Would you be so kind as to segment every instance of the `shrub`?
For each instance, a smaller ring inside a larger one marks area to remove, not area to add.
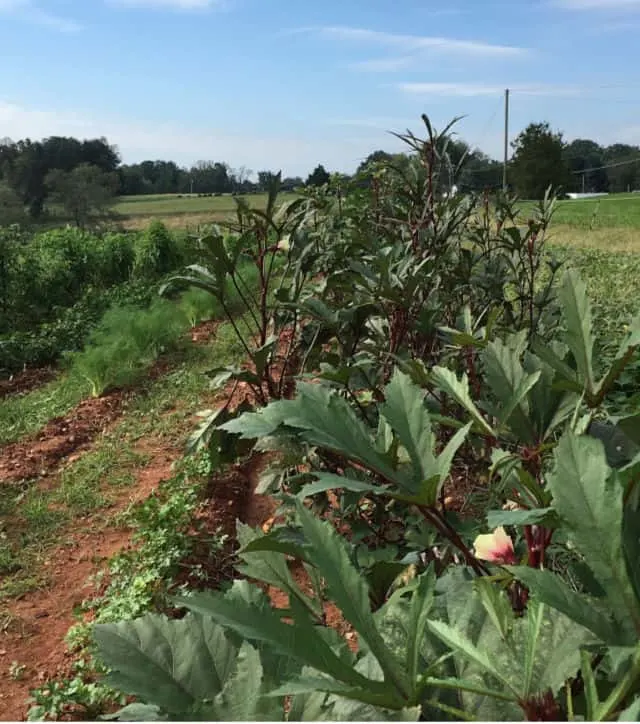
[[[57,319],[44,323],[32,330],[15,332],[0,338],[0,374],[12,374],[26,367],[36,367],[55,363],[63,354],[77,351],[82,349],[90,332],[100,321],[106,310],[113,305],[147,307],[156,296],[155,288],[142,281],[124,283],[105,291],[90,287],[79,301],[72,306],[62,311]]]
[[[167,273],[179,267],[183,261],[181,250],[179,249],[175,239],[163,223],[159,221],[153,221],[137,243],[135,252],[134,275],[143,278],[153,278]]]
[[[143,310],[132,307],[113,307],[104,316],[100,324],[91,335],[88,344],[83,351],[70,357],[71,374],[78,375],[91,383],[93,396],[99,396],[109,389],[132,384],[140,379],[161,353],[175,347],[186,324],[184,313],[174,304],[158,298],[149,309]]]
[[[191,288],[182,295],[180,302],[180,307],[183,311],[192,327],[203,321],[212,319],[220,314],[220,306],[212,295],[200,289],[195,288]]]
[[[104,235],[96,245],[94,259],[95,263],[90,270],[92,283],[107,287],[130,278],[132,273],[135,260],[135,243],[137,235],[126,233],[115,233],[111,232]]]

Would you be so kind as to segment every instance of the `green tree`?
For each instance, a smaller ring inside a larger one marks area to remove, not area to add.
[[[625,144],[617,143],[605,148],[604,157],[606,164],[612,164],[607,170],[607,174],[609,182],[609,190],[614,193],[619,192],[623,192],[640,188],[640,147]]]
[[[258,189],[261,191],[267,191],[269,188],[273,180],[278,174],[270,171],[259,171],[257,175],[258,177]]]
[[[319,164],[314,170],[307,179],[306,184],[308,186],[314,186],[319,187],[329,183],[330,179],[330,174],[326,170],[323,165]]]
[[[574,191],[599,192],[604,192],[608,190],[608,178],[606,170],[602,167],[605,163],[604,149],[596,142],[586,139],[576,139],[564,147],[564,156],[572,175],[570,188]]]
[[[193,191],[197,193],[227,193],[232,191],[232,183],[229,166],[225,163],[221,162],[203,161],[198,161],[195,166],[191,169],[191,177],[194,183],[193,187]]]
[[[289,191],[291,192],[303,186],[304,186],[304,181],[301,177],[295,176],[297,177],[286,177],[282,180],[281,187],[282,191]]]
[[[4,139],[0,155],[0,174],[20,197],[23,204],[28,207],[31,217],[36,218],[41,215],[49,192],[49,188],[46,180],[49,173],[54,170],[69,172],[83,163],[95,166],[103,172],[108,173],[115,171],[120,161],[116,148],[110,147],[105,138],[81,141],[74,138],[54,136],[40,141],[33,141],[26,139],[13,144]]]
[[[393,155],[382,150],[376,150],[368,155],[359,165],[356,170],[356,174],[360,174],[366,172],[379,163],[389,163],[394,159]]]
[[[500,188],[502,184],[503,168],[502,163],[491,158],[478,149],[469,152],[467,156],[463,160],[457,181],[457,185],[461,191],[471,191],[480,192],[486,190]]]
[[[548,122],[530,124],[525,130],[521,132],[512,144],[514,152],[511,164],[511,177],[517,191],[522,197],[530,199],[541,199],[548,188],[552,186],[556,189],[566,189],[570,181],[569,169],[564,156],[564,144],[561,133],[552,131]]]
[[[20,197],[7,183],[0,181],[0,227],[23,222],[26,218],[24,206]]]
[[[118,178],[116,174],[104,172],[99,167],[88,164],[82,164],[70,171],[64,171],[57,169],[49,173],[46,179],[47,187],[50,191],[52,201],[61,205],[65,211],[74,221],[79,228],[84,228],[92,216],[96,216],[104,213],[113,205],[118,185]]]

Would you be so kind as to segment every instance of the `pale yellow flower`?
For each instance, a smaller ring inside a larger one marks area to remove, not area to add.
[[[474,542],[474,553],[476,558],[499,564],[516,564],[514,548],[512,540],[507,534],[501,525],[492,532],[494,533],[479,535]]]
[[[285,236],[287,237],[284,237],[278,242],[277,247],[279,250],[288,252],[290,249],[290,240],[289,236]]]

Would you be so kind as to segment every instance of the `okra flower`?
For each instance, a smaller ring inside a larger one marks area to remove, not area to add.
[[[494,533],[478,535],[474,543],[474,553],[476,558],[498,564],[515,564],[516,560],[513,543],[511,539],[507,534],[501,525],[492,532]]]
[[[290,236],[287,235],[281,239],[280,240],[277,245],[277,249],[281,251],[286,251],[287,253],[290,249]]]

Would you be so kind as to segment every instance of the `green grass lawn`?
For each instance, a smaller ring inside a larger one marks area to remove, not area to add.
[[[566,200],[558,202],[554,218],[555,223],[589,229],[598,229],[616,227],[625,227],[640,228],[640,194],[619,194],[589,199]],[[201,197],[194,195],[161,194],[121,197],[114,208],[117,213],[124,216],[144,216],[197,214],[209,212],[217,214],[233,213],[236,206],[234,197],[229,194],[221,196]],[[266,193],[248,194],[242,196],[251,206],[262,207],[266,204]],[[281,193],[281,201],[287,201],[296,197],[295,193]],[[531,206],[531,202],[523,202],[523,211],[527,211]]]
[[[631,194],[618,194],[587,199],[565,200],[558,202],[553,219],[553,225],[565,225],[587,230],[594,230],[614,228],[629,228],[640,229],[640,194],[629,193]],[[530,202],[523,202],[523,211],[530,209]]]
[[[235,198],[230,195],[203,197],[195,195],[170,195],[149,195],[125,197],[121,197],[114,208],[115,213],[125,216],[160,216],[210,213],[224,215],[233,213],[236,207]],[[267,194],[247,194],[237,198],[243,198],[252,206],[263,208],[266,204]],[[280,197],[283,202],[296,197],[294,193],[282,193]]]
[[[618,194],[599,198],[558,201],[551,228],[552,243],[570,247],[591,248],[620,252],[640,253],[640,194]],[[121,197],[114,209],[127,228],[144,228],[154,219],[160,219],[170,228],[196,230],[203,225],[231,216],[237,206],[232,195],[205,197],[169,194]],[[243,196],[252,207],[263,208],[266,203],[266,194],[248,194]],[[522,210],[525,215],[530,212],[533,202],[522,201]],[[294,193],[283,193],[279,199],[284,202],[296,197]]]

